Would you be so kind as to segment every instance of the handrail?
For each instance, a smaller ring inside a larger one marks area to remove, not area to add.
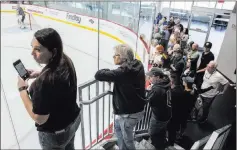
[[[227,130],[231,128],[231,127],[230,123],[229,125],[227,125],[213,132],[207,143],[204,148],[205,149],[212,149],[219,136],[226,132]]]
[[[79,103],[81,110],[81,114],[80,112],[81,118],[81,133],[82,149],[90,149],[96,144],[103,140],[108,136],[110,135],[111,130],[111,116],[112,112],[110,112],[110,104],[111,96],[108,97],[108,101],[107,103],[109,107],[105,107],[105,96],[107,95],[111,95],[112,93],[110,90],[111,89],[111,85],[109,83],[109,90],[105,91],[105,82],[102,82],[103,85],[101,94],[99,94],[99,88],[100,88],[99,84],[100,82],[98,80],[92,79],[78,86],[79,102]],[[88,113],[89,124],[85,126],[84,127],[84,115],[85,111],[87,115]],[[108,114],[108,127],[105,126],[105,113],[106,111]],[[92,140],[92,130],[94,127],[96,134],[96,139]],[[87,146],[85,145],[86,140],[85,139],[89,134],[89,145]],[[86,89],[87,87],[87,95],[82,94],[84,90],[82,89]],[[85,134],[85,127],[88,129],[89,127],[89,133]],[[99,126],[102,126],[102,134],[101,136],[99,132],[100,128],[101,129]],[[95,90],[91,90],[91,86],[95,84]],[[95,102],[95,110],[93,109],[92,111],[91,107]],[[92,113],[91,111],[95,112],[95,118],[92,118]],[[102,113],[99,105],[101,105],[100,102],[102,102]],[[102,122],[99,121],[100,115],[102,115]],[[87,100],[83,100],[83,96],[87,96]],[[91,97],[91,94],[94,93],[95,91],[95,97]],[[109,129],[103,130],[105,127]],[[107,133],[105,133],[106,131],[107,130]],[[87,106],[89,107],[84,107]]]
[[[78,88],[83,89],[88,86],[97,82],[99,82],[95,79],[92,79],[88,81],[81,84],[79,84]]]
[[[107,92],[106,90],[106,92],[99,95],[95,97],[90,100],[81,101],[80,103],[84,105],[88,105],[93,103],[98,100],[109,94],[112,94],[112,92],[108,90]]]

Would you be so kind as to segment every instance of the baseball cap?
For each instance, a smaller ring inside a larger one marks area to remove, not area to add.
[[[192,83],[190,84],[194,83],[194,78],[189,76],[185,77],[183,77],[182,80],[186,83]]]
[[[212,43],[210,42],[206,42],[204,45],[205,48],[211,48],[212,47]]]
[[[152,75],[157,76],[164,76],[165,75],[161,69],[156,67],[153,67],[150,71],[145,74],[148,76],[154,76]]]

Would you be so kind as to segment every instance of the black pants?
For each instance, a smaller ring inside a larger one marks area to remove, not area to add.
[[[199,88],[200,89],[203,82],[203,79],[204,73],[197,73],[195,79],[195,83],[198,89]]]
[[[23,24],[25,19],[25,14],[24,16],[23,14],[21,22],[22,20]]]
[[[155,118],[154,114],[152,114],[150,122],[149,130],[149,134],[151,138],[152,143],[151,143],[156,149],[157,150],[165,150],[166,144],[165,146],[165,141],[166,135],[167,125],[169,121],[160,121]]]
[[[202,100],[203,106],[202,105],[203,112],[202,116],[197,117],[200,118],[197,120],[202,121],[203,121],[207,119],[209,113],[210,107],[214,99],[215,98],[211,98],[203,97],[202,98],[203,102]]]

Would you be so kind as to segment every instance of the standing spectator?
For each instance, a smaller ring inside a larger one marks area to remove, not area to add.
[[[165,139],[167,127],[169,121],[171,117],[171,104],[170,85],[170,81],[165,76],[161,69],[157,68],[152,68],[147,74],[150,78],[151,81],[153,85],[150,89],[149,93],[148,94],[148,100],[150,104],[152,112],[151,120],[150,121],[149,132],[151,139],[152,143],[155,147],[158,150],[164,150],[166,146],[165,145]]]
[[[210,42],[206,42],[204,45],[204,52],[202,53],[201,62],[197,70],[197,74],[195,80],[195,82],[198,88],[200,88],[202,84],[203,80],[203,77],[207,66],[209,62],[214,60],[215,59],[213,54],[210,50],[212,46],[212,43]]]
[[[159,24],[159,23],[162,18],[162,14],[160,13],[159,12],[157,16],[154,24]]]
[[[186,114],[183,114],[184,102],[183,95],[184,91],[183,86],[181,83],[182,82],[176,82],[177,80],[177,76],[175,76],[171,75],[171,99],[172,113],[172,117],[169,123],[168,128],[168,140],[169,146],[174,146],[175,141],[176,137],[176,132],[180,130],[182,120],[181,118]]]
[[[166,53],[165,51],[164,53],[164,47],[161,45],[157,45],[156,49],[159,54],[157,58],[154,59],[154,63],[153,65],[154,67],[158,67],[161,68],[161,67],[165,68],[169,68],[170,61],[169,57]]]
[[[164,49],[166,52],[167,50],[170,36],[170,33],[169,33],[167,25],[166,24],[163,28],[163,31],[164,35],[162,41],[163,39]]]
[[[170,17],[170,19],[168,23],[168,31],[170,32],[170,36],[172,34],[175,24],[173,17]]]
[[[201,89],[205,89],[211,87],[213,87],[214,88],[210,90],[201,94],[203,102],[203,115],[201,119],[198,121],[204,121],[208,117],[209,109],[212,103],[212,102],[217,94],[222,94],[227,90],[229,84],[228,80],[223,77],[216,69],[217,69],[217,63],[213,62],[215,61],[210,61],[208,65],[207,66],[203,79],[203,83],[202,84]],[[219,90],[221,85],[223,86],[223,91],[221,92],[219,93]]]
[[[163,23],[164,27],[166,25],[168,25],[167,18],[168,17],[164,17],[164,21]]]
[[[158,40],[156,39],[152,39],[151,43],[150,52],[150,62],[148,63],[152,64],[154,62],[155,54],[156,56],[158,52],[156,52],[156,47],[158,44]]]
[[[99,70],[95,75],[95,79],[101,81],[114,82],[113,97],[113,106],[115,117],[115,133],[118,139],[118,143],[119,149],[124,150],[133,150],[135,149],[133,133],[133,129],[135,126],[144,115],[144,111],[145,101],[144,102],[145,94],[145,74],[143,64],[138,60],[134,59],[134,55],[132,50],[129,46],[124,44],[121,44],[115,47],[114,61],[115,65],[120,65],[116,70],[105,69]]]
[[[77,97],[77,81],[76,72],[72,62],[70,58],[63,53],[63,46],[61,38],[57,31],[51,28],[46,28],[39,30],[35,33],[31,44],[32,46],[32,54],[36,62],[40,64],[47,64],[40,73],[29,69],[30,78],[36,78],[30,87],[28,96],[26,80],[25,81],[19,77],[18,86],[20,93],[21,98],[27,111],[30,116],[35,122],[37,128],[39,139],[40,144],[43,149],[74,149],[74,143],[75,133],[79,127],[80,121],[80,109],[78,106],[76,101]]]
[[[181,48],[183,51],[186,47],[189,37],[189,32],[188,28],[185,28],[183,34],[181,36]]]
[[[198,45],[199,44],[194,43],[192,46],[192,50],[188,55],[188,61],[189,61],[191,65],[190,66],[190,71],[194,71],[195,75],[196,74],[197,64],[199,58]]]
[[[194,78],[194,77],[187,76],[187,77],[182,78],[184,87],[184,92],[182,104],[183,105],[182,114],[183,114],[181,118],[180,117],[181,121],[181,127],[180,134],[182,135],[187,126],[187,121],[190,117],[190,112],[191,114],[192,108],[193,108],[198,95],[194,92],[192,86],[193,88]]]
[[[184,70],[184,65],[183,54],[182,50],[178,49],[175,52],[174,50],[174,55],[171,60],[171,66],[170,64],[171,71],[171,75],[177,76],[176,77],[176,81],[174,81],[178,84],[180,81],[181,83],[181,76]]]

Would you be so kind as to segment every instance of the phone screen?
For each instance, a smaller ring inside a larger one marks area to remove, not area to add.
[[[21,62],[19,63],[14,67],[16,68],[18,72],[21,77],[25,76],[28,72],[26,70],[23,64]]]
[[[22,62],[20,61],[22,60],[17,60],[17,61],[13,63],[13,64],[19,75],[19,76],[25,80],[29,77],[29,73],[28,72],[25,68]]]

